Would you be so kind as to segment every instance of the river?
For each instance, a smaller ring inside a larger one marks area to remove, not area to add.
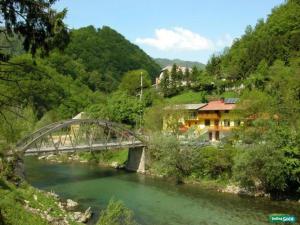
[[[99,167],[94,165],[75,163],[59,164],[40,161],[34,158],[27,158],[25,161],[26,178],[29,183],[38,188],[44,190],[53,190],[63,198],[70,198],[79,202],[83,209],[91,206],[96,215],[90,224],[94,223],[100,210],[104,208],[112,197],[123,201],[127,207],[134,211],[136,220],[143,225],[264,225],[268,224],[268,215],[272,213],[292,214],[300,216],[300,212],[299,205],[286,202],[278,202],[260,198],[242,197],[232,194],[220,193],[215,191],[202,188],[196,185],[175,185],[162,179],[148,177],[144,175],[106,168]]]

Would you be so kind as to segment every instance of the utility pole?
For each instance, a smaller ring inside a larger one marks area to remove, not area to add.
[[[140,88],[140,108],[142,106],[142,102],[143,88],[143,72],[141,72],[141,75],[140,82],[141,80],[140,85],[141,85]],[[140,130],[142,126],[142,109],[140,112]]]
[[[141,84],[140,89],[141,87],[140,94],[140,101],[142,101],[143,87],[143,72],[141,72],[141,77],[140,82],[141,80],[140,86]]]

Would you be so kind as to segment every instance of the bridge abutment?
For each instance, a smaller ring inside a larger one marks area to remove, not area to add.
[[[129,148],[128,153],[128,159],[126,165],[126,169],[130,171],[134,171],[142,173],[146,172],[145,171],[146,160],[145,147],[135,147],[133,148]]]

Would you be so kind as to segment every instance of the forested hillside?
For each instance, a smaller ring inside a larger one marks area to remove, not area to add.
[[[97,111],[96,115],[109,115],[108,119],[124,122],[130,124],[135,124],[142,109],[152,101],[146,87],[151,86],[151,81],[161,69],[149,56],[136,46],[132,44],[121,35],[108,27],[97,29],[92,26],[71,31],[69,45],[62,51],[57,49],[50,51],[45,55],[38,49],[34,56],[25,53],[23,46],[24,37],[12,34],[8,40],[2,32],[0,37],[1,51],[5,59],[0,68],[1,77],[0,84],[1,89],[0,96],[1,105],[0,110],[1,115],[0,138],[5,146],[14,143],[28,132],[38,127],[63,119],[70,118],[96,104],[105,112],[101,113]],[[143,73],[145,86],[144,94],[148,99],[143,107],[137,101],[137,90],[141,72]],[[110,94],[118,90],[119,86],[122,92],[118,94]],[[132,80],[130,74],[137,74],[136,79]],[[112,108],[113,114],[108,109],[107,104]],[[123,76],[127,79],[124,85]],[[14,120],[14,126],[9,122]],[[112,102],[106,103],[108,98]],[[128,84],[133,85],[131,89]],[[124,104],[119,105],[122,100]],[[26,120],[22,121],[24,116]]]
[[[50,53],[50,63],[62,73],[73,78],[82,77],[81,82],[89,86],[92,90],[96,90],[108,93],[112,92],[116,90],[124,74],[130,70],[143,69],[148,72],[152,81],[155,79],[160,70],[160,66],[149,56],[137,46],[131,43],[120,34],[114,30],[106,26],[102,28],[97,29],[92,26],[70,30],[70,41],[67,48],[62,52]],[[1,46],[7,46],[7,48],[3,49],[4,53],[8,53],[10,57],[19,55],[25,52],[22,45],[23,38],[16,35],[9,38],[9,43],[5,36],[1,33],[0,36],[0,42]]]
[[[81,61],[86,67],[87,71],[92,72],[92,71],[96,72],[98,77],[106,83],[105,87],[107,92],[115,89],[121,79],[123,74],[131,70],[140,69],[145,69],[149,74],[152,80],[156,77],[160,70],[159,64],[154,63],[156,62],[137,46],[131,43],[120,34],[111,28],[105,26],[101,29],[97,29],[92,26],[87,27],[71,31],[71,41],[65,53],[73,58],[73,59]]]
[[[266,21],[260,19],[254,27],[248,26],[245,31],[245,33],[241,38],[236,40],[230,49],[226,49],[223,54],[212,57],[207,66],[207,70],[212,76],[228,78],[234,80],[241,80],[249,77],[255,72],[258,67],[269,66],[273,64],[277,60],[281,60],[286,65],[290,65],[293,61],[295,59],[300,56],[300,4],[299,0],[288,0],[286,3],[274,8]]]
[[[244,86],[243,88],[233,89],[240,98],[238,106],[238,113],[245,122],[243,128],[237,131],[230,142],[238,151],[233,159],[233,178],[243,186],[257,190],[263,190],[267,192],[276,193],[284,192],[289,193],[295,193],[300,191],[300,136],[300,30],[300,0],[288,0],[283,4],[274,8],[266,21],[259,20],[255,27],[248,26],[244,34],[240,39],[236,40],[231,48],[225,50],[223,54],[212,56],[206,68],[206,74],[215,80],[216,88],[222,94],[226,93],[226,88]]]

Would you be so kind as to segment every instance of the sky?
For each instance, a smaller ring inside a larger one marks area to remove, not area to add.
[[[70,28],[78,28],[90,25],[100,28],[105,25],[114,29],[123,35],[128,40],[137,45],[152,57],[157,58],[181,59],[206,63],[212,54],[220,52],[226,47],[231,45],[234,39],[239,38],[244,32],[247,25],[255,25],[258,19],[262,18],[266,19],[271,12],[272,8],[284,2],[284,0],[193,0],[70,0],[61,0],[56,3],[55,8],[60,10],[67,7],[68,12],[65,22]]]

